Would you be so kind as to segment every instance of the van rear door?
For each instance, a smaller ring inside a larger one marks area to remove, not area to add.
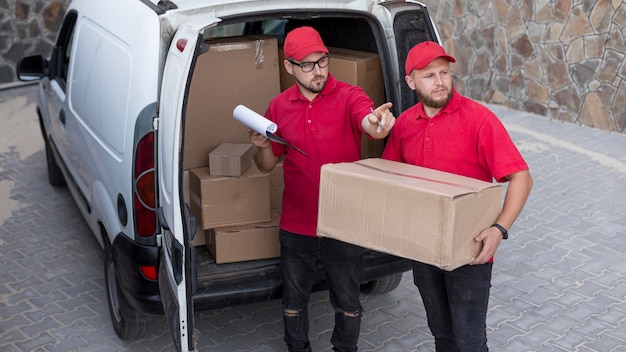
[[[160,261],[158,279],[161,298],[166,318],[178,351],[194,351],[193,330],[194,315],[192,293],[195,279],[191,236],[196,226],[189,223],[189,214],[182,198],[182,163],[180,159],[182,146],[182,124],[192,70],[202,45],[201,34],[203,29],[218,22],[215,18],[204,18],[200,22],[196,21],[182,25],[175,34],[168,50],[164,68],[159,104],[157,152],[159,193],[160,199],[159,218],[162,234]]]
[[[406,58],[410,49],[414,46],[424,41],[434,41],[440,43],[439,35],[436,28],[433,23],[426,6],[419,2],[407,0],[408,1],[392,1],[380,2],[380,5],[387,9],[393,19],[393,27],[395,42],[388,42],[390,52],[397,52],[398,68],[401,78],[405,74],[404,70]],[[397,93],[401,98],[400,104],[395,106],[398,111],[404,111],[417,103],[417,98],[415,94],[402,79]]]

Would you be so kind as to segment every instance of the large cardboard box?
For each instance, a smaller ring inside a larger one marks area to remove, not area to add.
[[[199,214],[203,229],[206,230],[218,227],[241,225],[260,222],[271,221],[271,215],[269,189],[269,175],[262,173],[254,164],[240,177],[210,176],[208,167],[192,169],[190,171],[190,187],[191,207],[194,214]]]
[[[253,151],[251,143],[222,143],[209,153],[209,162],[210,174],[214,176],[226,176],[239,177],[253,164]]]
[[[250,141],[246,126],[235,120],[232,115],[234,109],[237,105],[242,104],[261,114],[265,112],[270,100],[280,93],[277,40],[270,36],[255,35],[249,36],[213,39],[206,41],[209,51],[198,57],[190,88],[186,115],[183,169],[188,169],[209,166],[208,154],[222,142],[245,143]]]
[[[378,54],[366,52],[333,47],[328,47],[331,57],[330,66],[330,71],[334,77],[341,81],[361,87],[373,101],[377,107],[386,101],[385,96],[384,83],[381,62]]]
[[[329,66],[329,72],[337,79],[344,82],[361,87],[365,92],[373,101],[376,107],[386,102],[383,75],[380,59],[378,54],[366,52],[333,47],[328,47],[331,58]],[[371,140],[364,135],[362,138],[362,158],[377,157],[381,156],[384,145],[383,140]],[[296,83],[293,76],[287,73],[283,63],[284,59],[284,53],[281,47],[279,51],[280,71],[280,86],[283,91]]]
[[[274,211],[271,222],[258,223],[247,225],[212,229],[208,231],[207,245],[217,264],[254,260],[273,258],[280,256],[280,246],[278,238],[279,228],[279,213]]]
[[[502,190],[500,185],[444,172],[376,158],[370,158],[351,163],[328,164],[323,166],[321,172],[318,229],[319,235],[337,239],[364,247],[437,266],[445,270],[451,270],[471,262],[479,252],[482,246],[473,240],[481,231],[494,223],[500,211]]]

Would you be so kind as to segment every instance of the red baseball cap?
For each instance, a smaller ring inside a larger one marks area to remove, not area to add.
[[[410,75],[411,72],[416,69],[422,69],[430,64],[435,58],[444,57],[451,62],[456,62],[455,58],[447,54],[442,46],[435,42],[429,41],[425,41],[414,46],[408,53],[405,66],[406,75]]]
[[[318,33],[313,27],[303,26],[290,31],[287,35],[284,42],[284,54],[286,59],[290,57],[295,60],[299,61],[308,55],[314,52],[322,52],[327,53],[329,52]]]

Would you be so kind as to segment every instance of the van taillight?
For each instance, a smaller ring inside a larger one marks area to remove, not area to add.
[[[178,40],[176,44],[177,49],[181,52],[183,52],[189,40],[182,38]]]
[[[150,280],[155,281],[157,280],[157,273],[156,266],[141,266],[139,267],[140,271],[144,277]]]
[[[154,235],[157,229],[156,200],[156,181],[154,145],[154,132],[150,132],[143,137],[139,142],[136,149],[134,168],[134,193],[133,198],[135,231],[138,236],[143,237],[149,237]]]

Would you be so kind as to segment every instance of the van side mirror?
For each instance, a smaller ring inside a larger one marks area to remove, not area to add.
[[[22,81],[31,81],[40,79],[48,75],[48,61],[44,59],[42,55],[36,55],[23,58],[19,60],[16,67],[17,75],[18,79]]]

